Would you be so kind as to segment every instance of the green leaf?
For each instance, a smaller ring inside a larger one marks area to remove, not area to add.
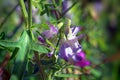
[[[30,60],[27,65],[27,69],[28,73],[27,75],[29,75],[33,73],[34,71],[34,67],[32,62]]]
[[[26,69],[26,66],[28,62],[28,56],[30,52],[30,51],[35,50],[33,51],[38,51],[40,53],[48,53],[48,49],[45,47],[37,44],[32,40],[31,35],[32,33],[29,31],[25,30],[25,32],[24,30],[19,40],[16,42],[1,40],[0,41],[0,46],[1,46],[7,49],[12,48],[13,53],[11,57],[11,59],[14,59],[15,57],[15,60],[13,68],[11,75],[11,76],[10,80],[15,80],[17,79],[22,80],[24,73]]]
[[[40,12],[42,11],[42,5],[39,5],[39,1],[32,1],[34,7],[39,9],[39,13]]]
[[[0,35],[0,40],[4,40],[5,38],[5,33],[3,31]]]
[[[11,47],[11,48],[14,47],[18,47],[20,45],[15,45],[18,43],[16,42],[7,41],[3,40],[0,40],[0,46],[8,48]]]
[[[48,52],[47,48],[38,44],[34,43],[31,44],[31,49],[35,51],[38,51],[40,53],[48,53]]]
[[[28,31],[24,31],[19,41],[18,40],[19,48],[15,61],[12,73],[10,80],[14,80],[14,76],[18,76],[16,77],[20,80],[22,80],[26,67],[26,66],[28,59],[27,57],[30,50],[30,44],[29,46],[30,40],[29,36],[27,32]]]
[[[19,79],[16,75],[12,75],[12,79],[15,80],[19,80]]]
[[[13,42],[4,40],[0,40],[0,46],[10,51],[13,51],[14,49],[14,47],[18,47],[19,45],[18,46],[17,42]]]

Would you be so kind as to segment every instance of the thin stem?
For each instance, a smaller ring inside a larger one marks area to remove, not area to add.
[[[5,18],[0,25],[0,28],[2,28],[2,27],[7,20],[8,20],[11,15],[19,5],[18,3],[9,13]]]
[[[60,20],[63,16],[64,18],[64,16],[70,9],[74,7],[77,2],[78,4],[78,0],[77,1],[73,3],[73,5],[66,10],[60,17],[58,20]],[[60,39],[58,39],[55,50],[54,49],[54,54],[56,51],[57,46],[58,47],[61,37],[61,32],[59,38]]]
[[[61,39],[61,32],[58,38],[58,40],[56,44],[56,48],[54,49],[54,53],[55,53],[58,47],[59,43]]]
[[[55,16],[58,21],[60,16],[61,15],[59,11],[57,10],[54,10],[52,11]],[[57,6],[55,0],[52,0],[53,6],[55,9],[57,8]]]
[[[118,52],[106,58],[100,63],[91,67],[95,68],[103,64],[115,61],[120,60],[120,52]]]
[[[46,80],[45,77],[44,71],[40,62],[40,61],[39,57],[38,52],[34,52],[35,57],[37,65],[38,65],[41,78],[43,79],[41,80]]]
[[[26,29],[28,29],[28,15],[24,2],[24,0],[19,0],[19,3],[21,7],[21,10],[23,14],[23,16],[25,20]]]
[[[71,7],[70,7],[63,13],[62,14],[59,19],[62,19],[60,18],[64,17],[65,14],[71,9],[78,3],[78,0],[77,1],[73,3]]]
[[[30,27],[32,26],[32,0],[28,0],[28,28],[30,31]]]

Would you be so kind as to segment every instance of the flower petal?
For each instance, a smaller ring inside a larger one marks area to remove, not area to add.
[[[47,54],[48,57],[52,57],[54,51],[52,51]]]
[[[48,39],[54,37],[54,34],[55,36],[58,32],[58,29],[49,23],[48,23],[50,30],[47,30],[42,33],[43,36]]]
[[[76,63],[75,66],[83,67],[91,65],[89,64],[91,63],[87,60],[85,59],[83,60],[82,60]]]
[[[77,66],[84,67],[86,66],[89,66],[90,64],[91,63],[87,60],[86,59],[85,54],[82,50],[77,56],[81,57],[83,59],[78,62],[74,64]]]
[[[68,61],[68,57],[66,55],[65,49],[68,47],[64,44],[63,43],[60,47],[59,53],[59,57],[65,59],[63,60]]]
[[[51,32],[57,34],[58,33],[58,29],[56,27],[49,23],[47,23],[49,26]]]
[[[81,27],[73,27],[71,28],[72,30],[72,34],[76,36],[77,34],[81,29]]]
[[[84,60],[85,58],[85,54],[82,50],[79,54],[78,52],[78,56],[81,56]]]
[[[38,40],[43,43],[45,43],[45,40],[40,36],[38,36]]]

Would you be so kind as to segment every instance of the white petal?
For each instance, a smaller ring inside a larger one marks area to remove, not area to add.
[[[82,48],[81,48],[77,50],[77,54],[78,53],[82,51]]]
[[[76,48],[79,48],[79,44],[80,43],[76,42],[74,43]]]
[[[72,47],[67,47],[66,49],[65,47],[66,56],[69,57],[69,55],[73,55],[74,54],[72,49],[70,48]]]
[[[76,34],[80,31],[80,27],[73,27],[72,30],[72,34],[74,35],[78,35]]]

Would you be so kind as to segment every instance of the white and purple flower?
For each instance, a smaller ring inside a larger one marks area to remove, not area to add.
[[[82,50],[82,48],[78,41],[78,38],[80,37],[76,37],[77,33],[81,30],[81,27],[75,27],[71,28],[67,28],[67,35],[66,33],[67,37],[67,38],[62,40],[59,52],[59,57],[63,59],[68,62],[70,62],[70,63],[75,65],[76,66],[84,67],[90,65],[90,62],[87,60],[86,59],[85,54]]]
[[[66,26],[66,30],[65,35],[63,32],[64,36],[64,39],[62,39],[61,44],[59,50],[59,58],[61,58],[70,63],[76,66],[82,67],[89,66],[90,64],[90,62],[86,59],[85,54],[82,50],[82,48],[78,41],[78,39],[79,39],[84,35],[76,36],[77,34],[81,29],[81,27],[74,27],[70,28],[69,25],[67,28]],[[53,38],[58,32],[58,29],[49,23],[48,23],[50,30],[47,30],[42,33],[42,36],[43,36],[47,39]],[[40,42],[45,43],[45,42],[44,38],[40,36],[39,35],[38,39]],[[54,50],[53,48],[53,52],[52,50],[49,54],[48,52],[48,57],[51,57],[54,53],[53,54]]]

